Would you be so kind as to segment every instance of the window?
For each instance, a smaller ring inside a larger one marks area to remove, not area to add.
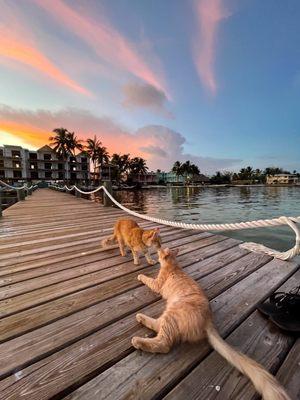
[[[29,153],[29,159],[32,160],[37,160],[37,153]]]
[[[21,156],[21,155],[20,151],[14,150],[12,150],[12,157],[15,158],[20,158]]]
[[[85,171],[89,170],[88,169],[88,168],[87,164],[83,164],[82,166],[82,170]]]
[[[30,164],[30,169],[35,169],[36,167],[36,165],[34,164]]]
[[[5,176],[4,170],[0,170],[0,177],[2,178],[6,177]]]
[[[58,165],[58,169],[60,170],[64,170],[64,164],[60,163]]]
[[[38,172],[36,171],[31,171],[30,174],[31,179],[38,179]]]
[[[64,178],[64,173],[63,172],[59,172],[58,175],[59,180],[64,180],[65,176]]]
[[[81,162],[83,163],[87,163],[87,157],[81,157]]]
[[[3,157],[3,149],[0,149],[0,156]]]
[[[0,160],[0,168],[4,168],[4,160]]]
[[[51,170],[52,168],[52,167],[51,163],[45,163],[45,169],[47,170]]]
[[[71,173],[71,180],[76,180],[77,177],[76,173]]]
[[[72,168],[72,171],[76,171],[76,167],[74,165]]]
[[[70,157],[70,162],[75,163],[76,162],[76,158],[74,157]]]
[[[52,178],[52,172],[50,171],[45,171],[45,178]]]
[[[51,154],[44,154],[44,160],[51,160]]]
[[[18,161],[13,161],[13,168],[16,169],[20,169],[21,167],[21,163]]]
[[[13,177],[16,178],[22,178],[22,171],[13,171]]]

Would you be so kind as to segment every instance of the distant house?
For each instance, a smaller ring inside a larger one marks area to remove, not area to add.
[[[129,178],[134,183],[138,183],[146,185],[149,184],[151,185],[159,183],[158,182],[158,180],[157,173],[152,171],[150,172],[145,173],[147,174],[131,174]]]
[[[181,185],[186,184],[190,182],[204,184],[209,183],[209,178],[202,174],[190,175],[189,174],[179,175],[171,171],[170,172],[166,172],[162,171],[163,172],[157,172],[157,181],[161,183],[168,184],[179,184]]]
[[[94,173],[92,174],[96,180],[105,181],[113,181],[117,179],[118,171],[118,166],[114,164],[108,163],[101,165],[96,166]]]
[[[295,184],[299,183],[299,179],[296,174],[283,174],[285,173],[282,174],[268,175],[266,179],[266,183],[271,185],[280,184]]]

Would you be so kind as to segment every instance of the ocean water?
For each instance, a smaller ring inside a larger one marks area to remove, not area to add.
[[[114,196],[124,205],[133,210],[152,216],[179,221],[198,223],[218,223],[247,221],[285,216],[300,216],[300,187],[285,187],[243,186],[241,187],[193,187],[153,188],[130,191],[115,191]],[[278,227],[250,229],[230,232],[220,232],[224,235],[244,241],[257,242],[282,251],[288,249],[294,245],[295,236],[289,227],[282,226]],[[101,197],[96,197],[96,201],[101,201]]]

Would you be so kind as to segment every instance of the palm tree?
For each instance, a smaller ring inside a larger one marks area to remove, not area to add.
[[[60,128],[56,128],[52,131],[57,135],[49,137],[50,143],[51,141],[50,145],[58,155],[58,156],[64,158],[65,160],[70,153],[70,150],[68,146],[68,134],[69,134],[68,130],[62,127]]]
[[[76,153],[76,150],[82,151],[83,149],[82,140],[78,139],[75,134],[74,132],[68,132],[67,135],[67,146],[70,153],[72,155],[75,157]]]
[[[138,175],[145,175],[147,172],[148,168],[146,164],[146,160],[140,157],[134,157],[130,162],[130,173]]]
[[[130,155],[128,154],[124,154],[122,155],[114,153],[112,156],[111,160],[112,161],[110,162],[118,167],[118,179],[120,179],[124,174],[128,175],[129,170],[130,166]]]
[[[96,134],[92,140],[92,138],[88,138],[86,141],[87,144],[86,145],[85,150],[89,156],[91,160],[93,165],[93,170],[94,174],[93,178],[95,183],[96,177],[95,172],[96,168],[96,164],[98,159],[99,149],[100,148],[102,144],[100,140],[97,139]]]
[[[89,156],[93,164],[93,168],[95,172],[96,163],[98,156],[98,150],[101,145],[102,144],[100,140],[97,139],[96,134],[92,140],[92,138],[88,138],[86,141],[87,144],[86,145],[85,150]]]
[[[173,166],[172,168],[172,172],[176,174],[177,180],[178,183],[178,179],[181,174],[182,176],[182,166],[180,162],[181,161],[176,161]]]
[[[106,147],[101,145],[101,141],[100,143],[100,147],[99,145],[97,155],[97,160],[101,167],[102,167],[104,163],[108,163],[109,161],[109,154]]]

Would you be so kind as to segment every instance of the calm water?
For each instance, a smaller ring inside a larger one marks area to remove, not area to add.
[[[158,188],[130,191],[119,191],[114,193],[115,197],[124,205],[133,210],[153,216],[179,221],[203,223],[213,223],[236,222],[277,217],[284,215],[289,216],[300,216],[300,187],[245,187],[238,187],[172,188]],[[272,228],[263,228],[230,232],[223,232],[224,235],[246,241],[258,242],[279,250],[286,250],[294,245],[294,234],[286,227],[276,227]]]

